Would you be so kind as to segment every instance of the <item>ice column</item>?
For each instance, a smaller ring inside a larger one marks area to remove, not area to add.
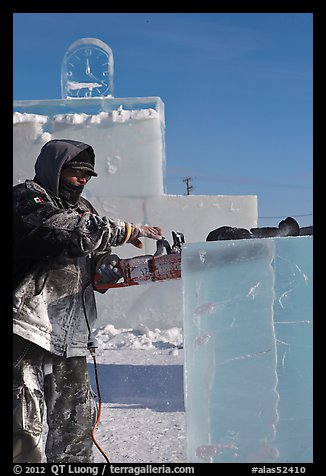
[[[277,367],[278,379],[278,390],[280,395],[279,406],[279,422],[278,422],[275,442],[279,451],[278,461],[285,462],[312,462],[312,436],[313,384],[312,380],[313,372],[312,348],[313,340],[312,311],[313,307],[312,300],[313,273],[312,264],[312,237],[298,237],[275,240],[276,246],[275,273],[276,277],[275,286],[274,315],[275,332],[277,339],[277,347],[278,363]]]
[[[185,245],[182,255],[183,292],[184,304],[185,374],[185,396],[187,428],[188,462],[311,462],[312,417],[311,354],[311,285],[311,237],[289,237],[201,243]]]

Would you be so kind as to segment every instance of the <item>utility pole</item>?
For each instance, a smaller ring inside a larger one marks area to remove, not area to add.
[[[190,195],[190,193],[193,188],[193,186],[191,184],[191,177],[187,176],[189,177],[187,177],[182,181],[186,183],[187,189],[186,195]]]

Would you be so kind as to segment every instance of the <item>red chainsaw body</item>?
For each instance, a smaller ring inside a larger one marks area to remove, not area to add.
[[[123,273],[122,281],[114,284],[102,282],[99,274],[95,278],[95,288],[99,290],[105,290],[111,288],[123,287],[148,283],[150,282],[182,278],[181,277],[181,253],[171,253],[169,254],[156,256],[154,255],[144,255],[126,259],[121,259],[119,262],[119,266]]]

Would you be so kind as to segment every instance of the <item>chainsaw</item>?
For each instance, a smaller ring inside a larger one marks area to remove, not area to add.
[[[125,259],[120,259],[118,265],[122,273],[122,281],[115,283],[106,283],[102,281],[100,275],[95,275],[95,288],[100,291],[103,291],[110,288],[116,288],[144,284],[157,281],[176,279],[181,278],[181,250],[185,241],[182,233],[172,231],[173,244],[172,245],[165,239],[157,240],[156,245],[156,252],[152,255],[143,255]]]

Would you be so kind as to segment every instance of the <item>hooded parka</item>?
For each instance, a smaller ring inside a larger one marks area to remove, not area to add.
[[[94,152],[90,145],[71,140],[52,140],[43,146],[35,165],[36,174],[33,180],[28,180],[13,187],[14,269],[14,301],[13,332],[56,355],[69,357],[88,355],[87,346],[96,317],[96,309],[93,285],[93,279],[97,259],[111,250],[111,246],[117,246],[127,242],[130,224],[120,220],[112,220],[106,217],[101,218],[91,204],[78,194],[78,199],[71,200],[61,180],[61,168],[69,161],[78,162],[78,154],[84,151],[89,152],[90,169],[94,167]]]

